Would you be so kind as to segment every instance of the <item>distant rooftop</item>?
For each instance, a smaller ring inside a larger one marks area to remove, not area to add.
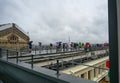
[[[4,24],[0,25],[0,31],[7,29],[12,27],[12,23],[7,23],[9,24]]]
[[[9,23],[5,24],[1,24],[0,27],[0,31],[10,28],[14,26],[26,35],[28,35],[24,30],[14,23]]]

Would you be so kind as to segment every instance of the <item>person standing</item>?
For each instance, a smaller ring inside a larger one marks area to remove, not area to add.
[[[52,53],[53,44],[51,42],[50,45],[50,52]]]
[[[32,45],[33,41],[31,41],[28,43],[29,47],[29,53],[33,52],[32,51]]]
[[[91,50],[91,46],[89,42],[86,42],[85,47],[85,51],[87,52]]]

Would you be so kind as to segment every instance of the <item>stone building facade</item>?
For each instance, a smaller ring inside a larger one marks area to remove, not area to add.
[[[25,31],[24,31],[18,26],[14,23],[7,23],[9,24],[4,24],[0,25],[0,47],[8,48],[13,49],[18,49],[28,46],[29,38],[29,37]]]

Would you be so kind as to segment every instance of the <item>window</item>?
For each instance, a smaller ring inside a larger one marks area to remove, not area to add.
[[[11,44],[16,44],[18,41],[18,37],[16,35],[12,34],[12,35],[8,37],[8,42]]]
[[[88,71],[88,79],[91,80],[91,74],[92,70]]]
[[[84,72],[82,75],[81,73],[81,78],[84,78],[85,76]]]

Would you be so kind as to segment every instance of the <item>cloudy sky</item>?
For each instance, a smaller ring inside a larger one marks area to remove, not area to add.
[[[107,0],[0,0],[0,24],[11,23],[15,23],[20,27],[27,32],[29,32],[30,39],[34,41],[34,43],[41,41],[42,42],[45,44],[47,43],[59,41],[68,42],[70,36],[70,41],[78,42],[79,41],[86,42],[88,41],[92,43],[98,43],[107,42],[108,40],[108,23]]]

